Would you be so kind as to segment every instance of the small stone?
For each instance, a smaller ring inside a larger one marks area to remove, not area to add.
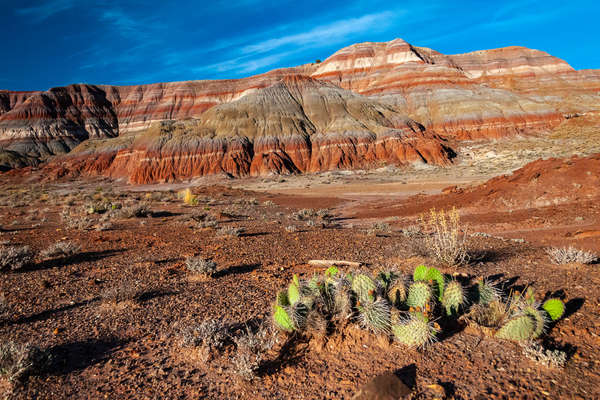
[[[359,389],[353,398],[355,400],[393,400],[407,398],[413,391],[405,384],[393,373],[388,372],[374,378]]]

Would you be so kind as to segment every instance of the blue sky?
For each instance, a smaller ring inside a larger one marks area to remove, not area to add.
[[[280,67],[293,66],[325,58],[344,46],[363,41],[384,41],[401,38],[414,45],[429,47],[448,54],[515,45],[541,49],[565,60],[577,69],[600,68],[600,43],[597,28],[600,6],[597,0],[583,1],[436,1],[330,0],[326,2],[309,0],[299,1],[216,0],[210,1],[118,0],[72,0],[22,1],[0,0],[0,24],[3,35],[2,46],[3,59],[0,65],[0,88],[12,90],[40,90],[72,83],[115,84],[122,85],[184,80],[236,78],[252,75]]]

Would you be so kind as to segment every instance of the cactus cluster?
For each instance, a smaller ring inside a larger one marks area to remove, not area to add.
[[[530,287],[524,293],[514,292],[509,295],[506,300],[503,300],[499,290],[489,283],[480,280],[477,285],[477,293],[478,303],[471,313],[476,323],[496,330],[494,336],[498,338],[520,342],[527,341],[541,337],[545,332],[550,322],[555,321],[562,317],[565,310],[564,303],[559,299],[554,298],[546,300],[543,304],[537,302],[533,291]]]
[[[362,271],[344,273],[334,266],[330,267],[321,275],[315,275],[308,279],[301,279],[295,274],[287,288],[279,292],[273,307],[273,322],[283,331],[325,335],[342,324],[353,322],[375,334],[391,337],[398,343],[412,347],[423,347],[434,342],[441,328],[435,321],[445,322],[465,315],[468,319],[493,330],[497,338],[520,341],[538,338],[546,332],[550,322],[558,319],[564,314],[564,304],[558,299],[550,299],[542,304],[536,301],[533,291],[529,289],[524,294],[514,293],[504,299],[501,291],[488,281],[481,280],[467,288],[459,281],[443,274],[439,270],[421,265],[416,268],[410,277],[394,271],[383,271],[373,274]]]

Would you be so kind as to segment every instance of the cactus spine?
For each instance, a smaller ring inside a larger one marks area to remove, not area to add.
[[[527,340],[533,337],[536,326],[535,320],[529,314],[523,314],[511,319],[498,330],[495,335],[498,338],[516,341],[522,341]]]
[[[442,298],[442,304],[444,307],[448,316],[458,313],[459,308],[464,304],[465,299],[465,295],[462,286],[459,282],[455,281],[451,281],[447,285]]]
[[[399,324],[392,326],[392,330],[395,340],[405,345],[412,347],[424,347],[435,340],[435,330],[430,322],[428,322],[426,318],[417,314],[410,317],[404,320]]]
[[[363,328],[367,329],[376,334],[389,334],[390,330],[390,325],[391,313],[387,302],[383,299],[376,299],[378,300],[362,303],[357,307],[359,311],[359,320]]]
[[[375,298],[375,291],[377,287],[374,281],[368,276],[364,274],[358,274],[353,278],[352,283],[352,290],[356,293],[357,297],[360,302],[364,302],[373,301]]]
[[[419,308],[422,310],[424,310],[428,304],[431,298],[431,289],[429,285],[425,282],[414,282],[410,287],[408,293],[406,304],[409,307]]]

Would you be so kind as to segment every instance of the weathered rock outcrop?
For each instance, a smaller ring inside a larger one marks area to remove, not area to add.
[[[253,176],[271,173],[296,173],[320,171],[341,168],[360,168],[389,163],[399,164],[417,162],[448,164],[452,153],[443,143],[442,139],[426,132],[421,125],[409,119],[392,107],[335,86],[300,75],[294,75],[283,78],[273,85],[253,92],[237,100],[213,107],[196,119],[178,122],[172,121],[157,124],[135,135],[131,134],[119,138],[85,142],[66,157],[56,160],[50,167],[58,175],[73,173],[102,173],[116,178],[125,177],[131,182],[136,183],[163,181],[209,174],[226,174],[232,176]]]
[[[224,172],[236,176],[362,167],[379,162],[403,162],[420,160],[443,164],[449,162],[441,138],[494,138],[517,134],[548,131],[563,121],[565,116],[600,108],[600,70],[575,71],[564,61],[537,50],[513,47],[448,56],[426,48],[415,47],[399,39],[386,43],[362,43],[342,49],[321,63],[278,70],[239,80],[195,81],[119,87],[115,86],[72,85],[43,92],[0,92],[0,169],[6,169],[36,164],[55,155],[71,151],[56,174],[87,172],[129,177],[137,182]],[[168,124],[177,134],[162,132],[157,140],[150,132],[167,128],[150,128],[155,122],[197,119],[181,126]],[[353,98],[346,91],[335,92],[340,88],[355,92]],[[319,88],[316,80],[330,83]],[[396,121],[416,121],[403,126]],[[310,76],[313,80],[295,78],[301,75]],[[336,103],[333,97],[345,100]],[[379,113],[388,121],[379,120]]]
[[[405,113],[437,133],[462,139],[497,137],[550,129],[562,121],[563,117],[554,105],[507,90],[504,85],[493,86],[485,77],[493,73],[502,78],[508,76],[517,78],[537,72],[544,77],[564,71],[574,71],[565,62],[538,51],[520,48],[524,51],[503,52],[504,49],[478,52],[455,56],[446,56],[430,49],[413,47],[401,39],[385,43],[362,43],[342,49],[323,62],[311,76],[333,82],[340,86],[404,108]],[[501,58],[496,53],[505,54],[506,59]]]

